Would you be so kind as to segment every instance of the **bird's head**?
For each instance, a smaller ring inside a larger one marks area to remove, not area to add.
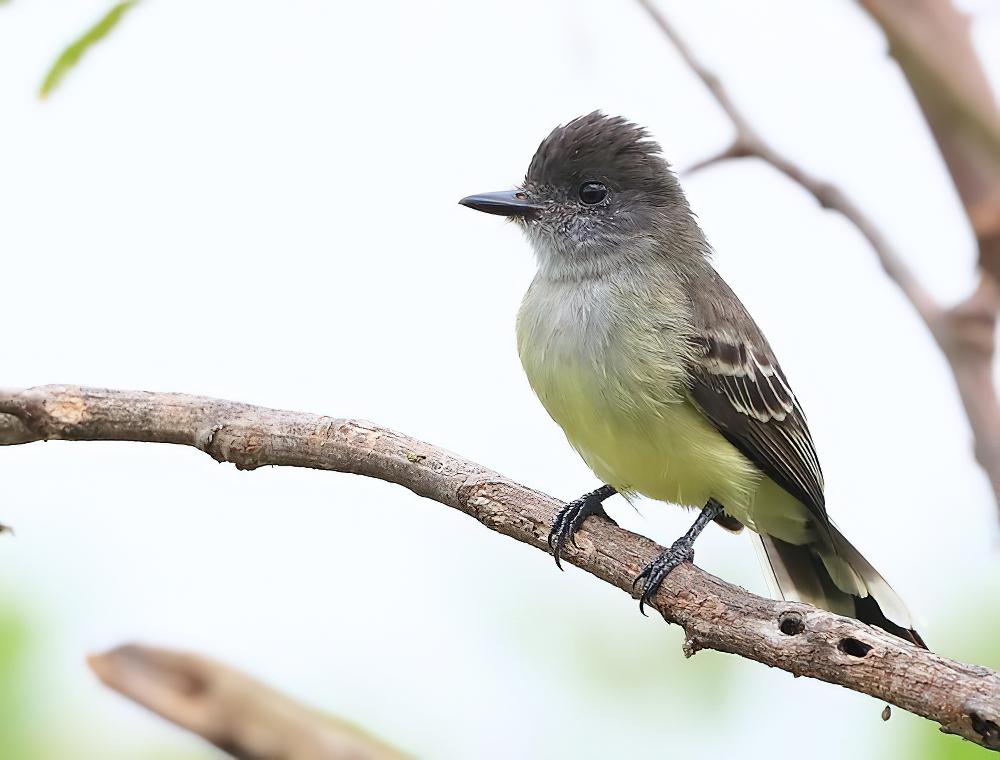
[[[523,184],[513,190],[469,196],[459,202],[474,209],[511,218],[523,228],[538,255],[542,267],[586,271],[602,268],[611,261],[634,256],[655,245],[661,237],[685,230],[692,222],[687,202],[659,147],[644,129],[620,117],[610,117],[596,111],[554,129],[541,143],[531,162]]]

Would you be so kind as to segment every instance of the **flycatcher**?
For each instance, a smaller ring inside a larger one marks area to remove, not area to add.
[[[757,534],[774,588],[785,599],[802,601],[870,623],[924,647],[904,604],[884,579],[832,524],[825,506],[823,476],[803,412],[765,337],[734,293],[710,264],[711,250],[672,171],[645,130],[621,118],[594,112],[555,129],[539,146],[520,189],[465,197],[463,206],[512,218],[524,231],[536,255],[539,269],[525,296],[517,318],[518,351],[532,389],[575,448],[604,485],[565,506],[554,522],[548,539],[558,565],[566,543],[590,515],[607,517],[602,502],[615,493],[635,494],[702,510],[691,529],[636,577],[642,588],[640,610],[675,566],[693,559],[693,542],[711,520],[735,532],[746,526]]]

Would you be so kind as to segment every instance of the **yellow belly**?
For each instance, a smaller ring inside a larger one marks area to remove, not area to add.
[[[563,429],[570,443],[602,481],[622,490],[686,506],[701,507],[712,497],[723,503],[731,515],[741,519],[749,513],[762,473],[716,430],[682,393],[670,388],[647,388],[641,378],[628,378],[627,382],[594,369],[551,360],[546,367],[529,355],[521,355],[529,381],[547,411]]]
[[[728,513],[752,529],[798,544],[811,539],[813,531],[808,510],[769,478],[726,439],[689,399],[684,379],[684,339],[657,324],[616,326],[614,320],[599,312],[615,294],[603,291],[589,294],[576,284],[561,291],[549,282],[541,293],[529,290],[518,318],[518,349],[531,386],[550,415],[563,429],[568,439],[601,481],[621,490],[689,507],[703,507],[711,497],[720,502]],[[642,309],[629,311],[632,316],[652,313]]]

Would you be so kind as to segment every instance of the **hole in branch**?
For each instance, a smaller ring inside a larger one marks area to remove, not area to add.
[[[993,748],[1000,748],[1000,726],[994,721],[985,718],[973,710],[969,715],[974,730],[983,737],[988,747]]]
[[[840,641],[838,647],[844,653],[854,657],[863,658],[872,650],[871,646],[851,637],[847,637]]]
[[[801,616],[797,611],[785,611],[780,614],[778,621],[779,628],[784,635],[793,636],[800,634],[805,630],[805,626]]]

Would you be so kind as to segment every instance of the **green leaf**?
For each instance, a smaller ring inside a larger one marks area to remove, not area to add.
[[[90,48],[103,39],[115,28],[125,14],[133,7],[138,4],[139,0],[128,0],[116,4],[94,25],[64,50],[54,63],[46,75],[39,92],[39,98],[45,98],[59,85],[66,74],[75,67]]]

